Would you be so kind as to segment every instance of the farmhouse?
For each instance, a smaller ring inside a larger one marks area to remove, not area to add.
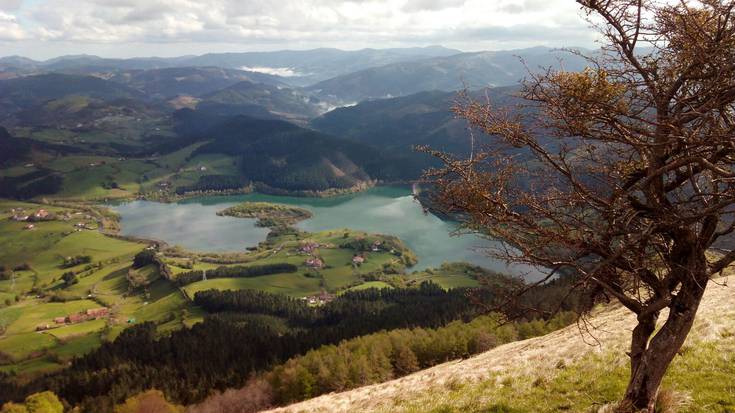
[[[68,323],[77,323],[82,322],[87,320],[87,315],[84,313],[78,313],[76,314],[72,314],[67,316],[67,319],[66,317]]]
[[[360,265],[364,263],[365,262],[365,258],[364,257],[359,255],[355,255],[352,259],[352,264],[355,265]]]
[[[319,248],[319,244],[314,242],[307,242],[303,244],[299,247],[299,252],[307,254],[311,254],[312,253],[317,249]]]
[[[39,209],[34,215],[34,217],[40,219],[44,219],[48,217],[49,215],[48,211],[44,209]]]
[[[109,316],[109,309],[105,307],[101,307],[99,308],[89,309],[85,311],[74,314],[67,315],[66,317],[57,317],[53,319],[56,324],[64,324],[68,323],[72,324],[102,318]]]
[[[326,291],[322,291],[320,294],[301,298],[306,301],[310,305],[323,305],[332,301],[337,297],[333,294],[327,293]]]
[[[107,316],[109,312],[108,308],[102,307],[101,308],[89,309],[86,311],[86,315],[91,318],[95,319]]]
[[[310,267],[319,269],[323,267],[323,262],[320,258],[314,257],[307,259],[305,262],[306,265]]]

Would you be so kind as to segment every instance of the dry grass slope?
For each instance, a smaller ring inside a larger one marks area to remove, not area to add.
[[[326,395],[272,411],[286,413],[308,412],[429,411],[443,412],[464,411],[502,412],[555,411],[563,408],[568,411],[594,411],[606,402],[589,397],[587,407],[582,408],[579,402],[569,402],[572,397],[567,394],[562,405],[533,408],[534,403],[544,403],[543,398],[548,392],[563,393],[567,390],[551,386],[544,389],[544,384],[559,376],[563,380],[578,380],[573,376],[592,365],[596,373],[588,381],[604,388],[615,397],[624,381],[629,336],[636,319],[622,307],[605,308],[592,316],[585,328],[574,325],[541,337],[507,344],[466,360],[450,362],[395,380],[340,393]],[[735,287],[726,285],[735,283],[734,275],[710,283],[691,334],[684,348],[711,348],[714,353],[726,358],[709,363],[732,365],[735,346]],[[727,412],[735,401],[735,379],[730,383],[715,383],[724,387],[726,395],[717,395],[718,406],[684,409],[690,411],[718,411]],[[524,402],[514,399],[520,390],[507,391],[512,387],[523,387],[527,387],[522,394],[536,393],[537,400]],[[618,381],[606,380],[605,375],[616,376]],[[727,371],[717,371],[728,377],[731,367],[726,367]],[[581,363],[584,367],[578,371],[572,367]],[[682,371],[681,380],[697,381],[686,377]],[[716,346],[726,342],[725,351]],[[584,380],[580,380],[577,386],[585,386]],[[686,370],[685,366],[673,370]],[[681,398],[692,400],[685,394]]]

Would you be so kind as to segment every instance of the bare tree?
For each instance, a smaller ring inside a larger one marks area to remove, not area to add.
[[[635,0],[577,0],[585,14],[603,36],[604,48],[588,58],[588,70],[574,73],[550,69],[525,81],[521,93],[525,108],[511,111],[493,107],[489,102],[465,101],[454,107],[458,116],[467,119],[472,127],[485,132],[488,138],[467,160],[427,149],[443,161],[444,167],[429,172],[428,178],[436,183],[436,202],[447,211],[460,212],[468,228],[503,240],[509,248],[493,252],[511,261],[550,268],[548,279],[561,271],[575,272],[579,282],[573,287],[591,299],[614,298],[637,316],[637,324],[632,333],[630,353],[631,376],[620,411],[652,411],[663,376],[688,335],[708,281],[735,260],[735,252],[714,255],[708,252],[715,242],[731,234],[735,228],[731,215],[735,198],[735,43],[734,2],[721,0],[682,1],[678,3]],[[665,314],[661,329],[656,331],[658,318]]]

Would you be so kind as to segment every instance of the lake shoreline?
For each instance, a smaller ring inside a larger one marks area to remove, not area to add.
[[[248,219],[217,216],[216,212],[243,202],[267,202],[304,208],[312,212],[313,217],[298,223],[293,227],[306,232],[316,232],[344,228],[376,234],[393,235],[404,241],[417,255],[418,263],[413,270],[438,267],[447,262],[465,262],[502,273],[513,273],[525,276],[526,272],[535,273],[534,269],[510,267],[504,262],[488,257],[487,251],[500,246],[499,241],[482,238],[472,234],[457,236],[451,235],[457,228],[457,223],[443,220],[426,210],[415,198],[411,186],[378,186],[362,192],[333,197],[323,198],[269,195],[256,192],[242,195],[201,197],[186,199],[173,204],[138,200],[113,207],[122,217],[122,234],[164,241],[170,245],[179,245],[188,250],[218,253],[244,251],[249,247],[256,246],[267,237],[267,229],[257,227],[255,219]]]

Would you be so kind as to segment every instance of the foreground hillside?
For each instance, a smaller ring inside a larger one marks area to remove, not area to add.
[[[507,344],[466,360],[450,362],[395,380],[340,393],[327,395],[271,411],[276,412],[352,412],[356,411],[407,412],[516,412],[597,411],[620,397],[626,385],[628,338],[635,320],[624,308],[608,308],[594,315],[582,329],[574,325],[544,336]],[[735,412],[735,295],[729,283],[735,282],[735,277],[731,276],[710,283],[691,334],[680,355],[675,360],[664,383],[661,401],[670,411],[693,412]]]

